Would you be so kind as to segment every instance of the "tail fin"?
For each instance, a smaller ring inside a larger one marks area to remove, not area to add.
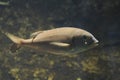
[[[10,40],[17,44],[22,44],[22,43],[24,39],[18,37],[13,35],[13,34],[6,32],[1,30],[1,32],[7,36]]]
[[[17,51],[15,50],[19,50],[17,49],[21,48],[21,46],[17,44],[13,43],[10,47],[10,51],[13,53]]]
[[[20,45],[24,39],[18,37],[4,31],[0,29],[0,32],[6,35],[8,38],[14,42],[11,46],[10,49],[11,52],[16,52],[16,50],[17,50],[22,46]]]

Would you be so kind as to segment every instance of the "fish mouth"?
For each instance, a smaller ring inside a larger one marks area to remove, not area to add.
[[[100,45],[98,43],[100,42],[96,39],[94,39],[94,44],[96,45]]]
[[[94,45],[97,46],[99,45],[99,41],[97,40],[98,41],[94,42]]]

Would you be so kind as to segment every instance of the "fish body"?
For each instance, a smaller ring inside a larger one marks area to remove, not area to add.
[[[45,52],[57,54],[72,54],[82,52],[94,47],[97,45],[98,41],[91,33],[85,30],[79,28],[69,27],[64,27],[60,28],[57,28],[48,30],[40,31],[35,32],[31,34],[32,36],[31,38],[27,39],[20,38],[9,33],[4,33],[7,37],[11,39],[14,43],[21,46],[25,46],[33,48],[42,52]]]

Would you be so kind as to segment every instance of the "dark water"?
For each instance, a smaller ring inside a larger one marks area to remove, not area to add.
[[[0,34],[0,80],[120,80],[120,75],[119,77],[120,71],[120,13],[119,9],[120,5],[120,1],[118,0],[101,1],[97,0],[59,0],[61,1],[55,0],[32,0],[28,1],[24,0],[1,0],[4,1],[9,1],[9,5],[6,5],[0,4],[0,28],[4,30],[24,38],[28,37],[30,33],[39,30],[49,29],[62,26],[73,26],[85,29],[92,33],[100,42],[98,47],[89,50],[78,54],[76,57],[70,57],[60,56],[49,54],[39,52],[35,52],[35,51],[29,48],[24,47],[14,53],[10,52],[9,48],[12,44],[12,43],[6,36],[1,33]]]

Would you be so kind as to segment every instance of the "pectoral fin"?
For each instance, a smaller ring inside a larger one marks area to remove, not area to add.
[[[52,42],[49,44],[61,47],[69,47],[71,45],[67,43],[57,42]]]

